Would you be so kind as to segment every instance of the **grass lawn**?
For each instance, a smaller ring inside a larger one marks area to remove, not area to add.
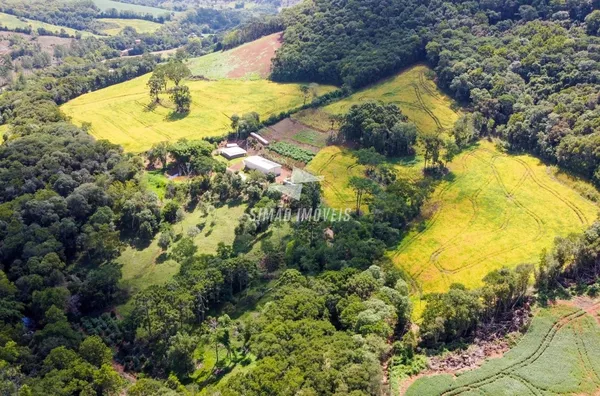
[[[13,30],[17,28],[25,28],[30,27],[37,33],[37,28],[43,28],[50,32],[59,33],[63,29],[69,36],[75,37],[77,33],[80,33],[82,37],[95,36],[91,32],[76,30],[71,28],[50,24],[25,18],[19,18],[13,15],[0,12],[0,26],[4,26],[9,30]]]
[[[157,235],[148,247],[141,250],[129,246],[116,261],[123,265],[122,270],[123,274],[121,282],[123,287],[129,288],[132,295],[136,292],[152,285],[165,283],[179,271],[179,264],[172,260],[168,259],[168,250],[165,262],[159,259],[163,252],[158,245],[159,234]],[[224,206],[216,209],[213,213],[206,217],[202,216],[200,209],[187,214],[182,221],[174,225],[173,228],[176,234],[180,233],[187,237],[189,229],[198,225],[205,224],[201,232],[193,238],[200,254],[214,254],[220,241],[230,246],[235,237],[234,229],[245,209],[246,205],[232,206]],[[121,313],[128,311],[128,304],[118,308]],[[210,224],[214,221],[214,225]]]
[[[537,263],[541,251],[552,246],[555,237],[582,231],[596,219],[598,207],[565,184],[552,177],[548,167],[532,156],[502,154],[489,142],[482,142],[458,156],[449,166],[450,172],[437,188],[432,197],[422,210],[423,218],[405,238],[391,256],[394,262],[414,279],[413,286],[424,293],[446,291],[452,282],[460,282],[469,287],[479,286],[483,277],[490,271],[504,266],[513,267],[521,263]]]
[[[102,32],[109,35],[117,35],[126,27],[131,27],[135,29],[138,33],[151,33],[159,29],[162,25],[158,23],[141,19],[131,19],[109,18],[98,19],[107,26],[102,31]]]
[[[250,81],[230,80],[208,81],[188,81],[193,101],[190,113],[186,116],[173,115],[173,108],[166,95],[163,95],[162,104],[152,109],[148,107],[150,100],[146,84],[151,74],[147,74],[138,78],[81,96],[60,107],[77,125],[87,121],[92,123],[91,135],[99,139],[105,139],[123,146],[127,151],[140,152],[148,149],[155,143],[162,141],[175,141],[181,138],[197,139],[208,136],[216,136],[227,132],[230,128],[230,115],[257,111],[263,120],[271,115],[296,107],[303,103],[303,97],[298,84],[280,84],[265,80]],[[321,86],[318,91],[322,94],[334,90],[331,86]]]
[[[329,130],[331,126],[328,115],[345,114],[352,105],[371,100],[377,100],[398,105],[404,114],[421,130],[451,129],[459,117],[459,113],[453,110],[452,100],[438,89],[434,82],[424,77],[429,68],[423,65],[417,65],[393,77],[359,91],[347,98],[329,105],[321,109],[312,109],[297,113],[292,117],[305,124],[320,130]]]
[[[458,374],[454,377],[448,374],[429,376],[418,379],[408,389],[405,395],[474,395],[478,394],[505,395],[596,394],[600,386],[600,328],[596,319],[577,308],[564,305],[558,305],[552,308],[543,309],[537,314],[526,334],[515,347],[505,354],[502,358],[489,360],[477,369]]]

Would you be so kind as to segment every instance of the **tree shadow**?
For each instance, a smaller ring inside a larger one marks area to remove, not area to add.
[[[169,259],[169,256],[167,252],[162,252],[156,259],[156,263],[159,264],[161,264],[165,262]]]
[[[166,117],[165,118],[166,121],[171,122],[177,121],[181,120],[185,118],[189,115],[189,110],[188,112],[180,113],[173,111]]]

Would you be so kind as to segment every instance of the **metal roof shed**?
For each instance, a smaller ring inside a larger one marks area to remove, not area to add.
[[[222,156],[230,160],[236,158],[241,157],[246,155],[247,151],[243,149],[240,147],[237,146],[233,147],[229,147],[221,149],[220,152]]]
[[[277,175],[277,176],[281,174],[281,165],[262,157],[258,156],[251,156],[243,160],[246,168],[259,171],[265,174],[271,173]]]

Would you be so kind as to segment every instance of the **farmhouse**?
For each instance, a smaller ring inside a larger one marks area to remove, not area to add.
[[[259,171],[265,174],[271,174],[280,175],[282,170],[281,165],[269,160],[259,156],[251,156],[243,160],[246,168]]]
[[[236,158],[242,157],[246,155],[247,151],[236,145],[235,146],[229,147],[224,148],[219,151],[221,155],[229,160]]]

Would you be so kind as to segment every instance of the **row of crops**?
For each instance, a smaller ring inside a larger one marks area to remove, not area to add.
[[[289,143],[280,141],[271,144],[268,149],[280,155],[288,157],[294,160],[299,161],[306,163],[310,162],[314,157],[314,153]]]

